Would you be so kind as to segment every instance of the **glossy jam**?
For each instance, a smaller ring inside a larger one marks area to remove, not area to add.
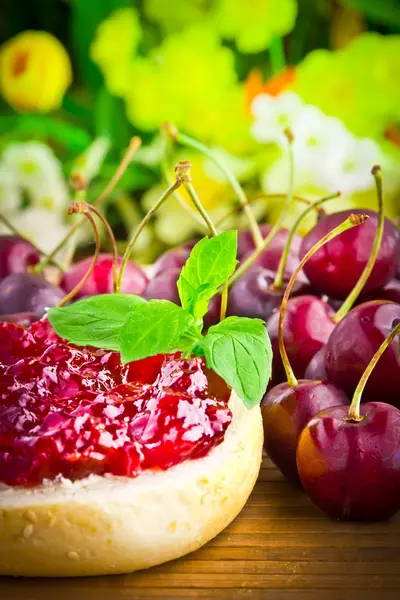
[[[28,330],[9,323],[0,323],[0,482],[10,485],[33,486],[60,476],[74,480],[93,474],[109,474],[134,477],[144,470],[166,469],[180,462],[206,455],[210,449],[220,443],[231,420],[231,414],[227,405],[228,390],[219,386],[219,397],[213,396],[201,359],[182,360],[179,356],[162,355],[122,366],[116,353],[96,349],[75,347],[60,339],[45,320],[33,324]]]

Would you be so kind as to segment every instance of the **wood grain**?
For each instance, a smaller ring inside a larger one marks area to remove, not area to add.
[[[348,598],[352,600],[400,600],[400,514],[388,523],[348,523],[329,520],[313,505],[304,493],[287,483],[269,461],[265,459],[256,487],[241,515],[221,534],[202,549],[179,560],[131,575],[69,580],[15,580],[8,578],[0,578],[0,600],[112,600],[116,599],[133,600],[168,599],[187,600],[197,599],[236,600],[332,600]]]

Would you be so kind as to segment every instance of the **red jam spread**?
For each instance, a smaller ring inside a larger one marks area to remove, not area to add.
[[[208,377],[202,359],[183,359],[178,355],[160,355],[123,366],[117,353],[69,344],[55,334],[47,320],[43,320],[26,329],[13,324],[0,322],[0,482],[14,486],[35,486],[47,479],[54,480],[59,475],[74,481],[92,474],[136,477],[142,470],[164,470],[183,461],[204,456],[213,447],[221,443],[232,416],[227,404],[229,391]]]

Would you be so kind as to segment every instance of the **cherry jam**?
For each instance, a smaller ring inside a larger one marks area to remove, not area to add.
[[[92,474],[135,477],[145,470],[164,470],[186,460],[202,457],[222,441],[232,416],[228,406],[229,391],[225,386],[211,382],[201,358],[184,359],[177,355],[159,355],[123,366],[117,353],[69,344],[56,335],[47,320],[42,320],[25,329],[10,323],[0,323],[0,482],[14,486],[33,486],[60,477],[76,480]]]

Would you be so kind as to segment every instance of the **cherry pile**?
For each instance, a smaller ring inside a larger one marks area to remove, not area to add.
[[[184,360],[177,356],[158,356],[122,366],[118,354],[90,348],[77,348],[57,337],[46,320],[40,320],[27,329],[5,322],[0,324],[0,482],[10,485],[32,486],[60,476],[74,480],[93,474],[109,474],[132,477],[147,469],[166,469],[185,460],[201,457],[221,442],[232,417],[227,404],[229,394],[226,389],[217,397],[213,395],[201,359]]]
[[[15,235],[1,235],[0,240],[0,319],[26,326],[40,319],[45,313],[46,308],[57,306],[70,291],[81,281],[91,262],[91,258],[84,259],[72,265],[62,276],[58,286],[50,282],[41,274],[34,274],[33,269],[40,261],[40,254],[29,242]],[[113,292],[113,258],[111,254],[102,253],[99,257],[93,272],[73,299],[99,294]],[[121,289],[122,293],[142,294],[148,282],[146,275],[136,263],[129,261],[125,270]],[[120,257],[118,263],[122,263]]]

